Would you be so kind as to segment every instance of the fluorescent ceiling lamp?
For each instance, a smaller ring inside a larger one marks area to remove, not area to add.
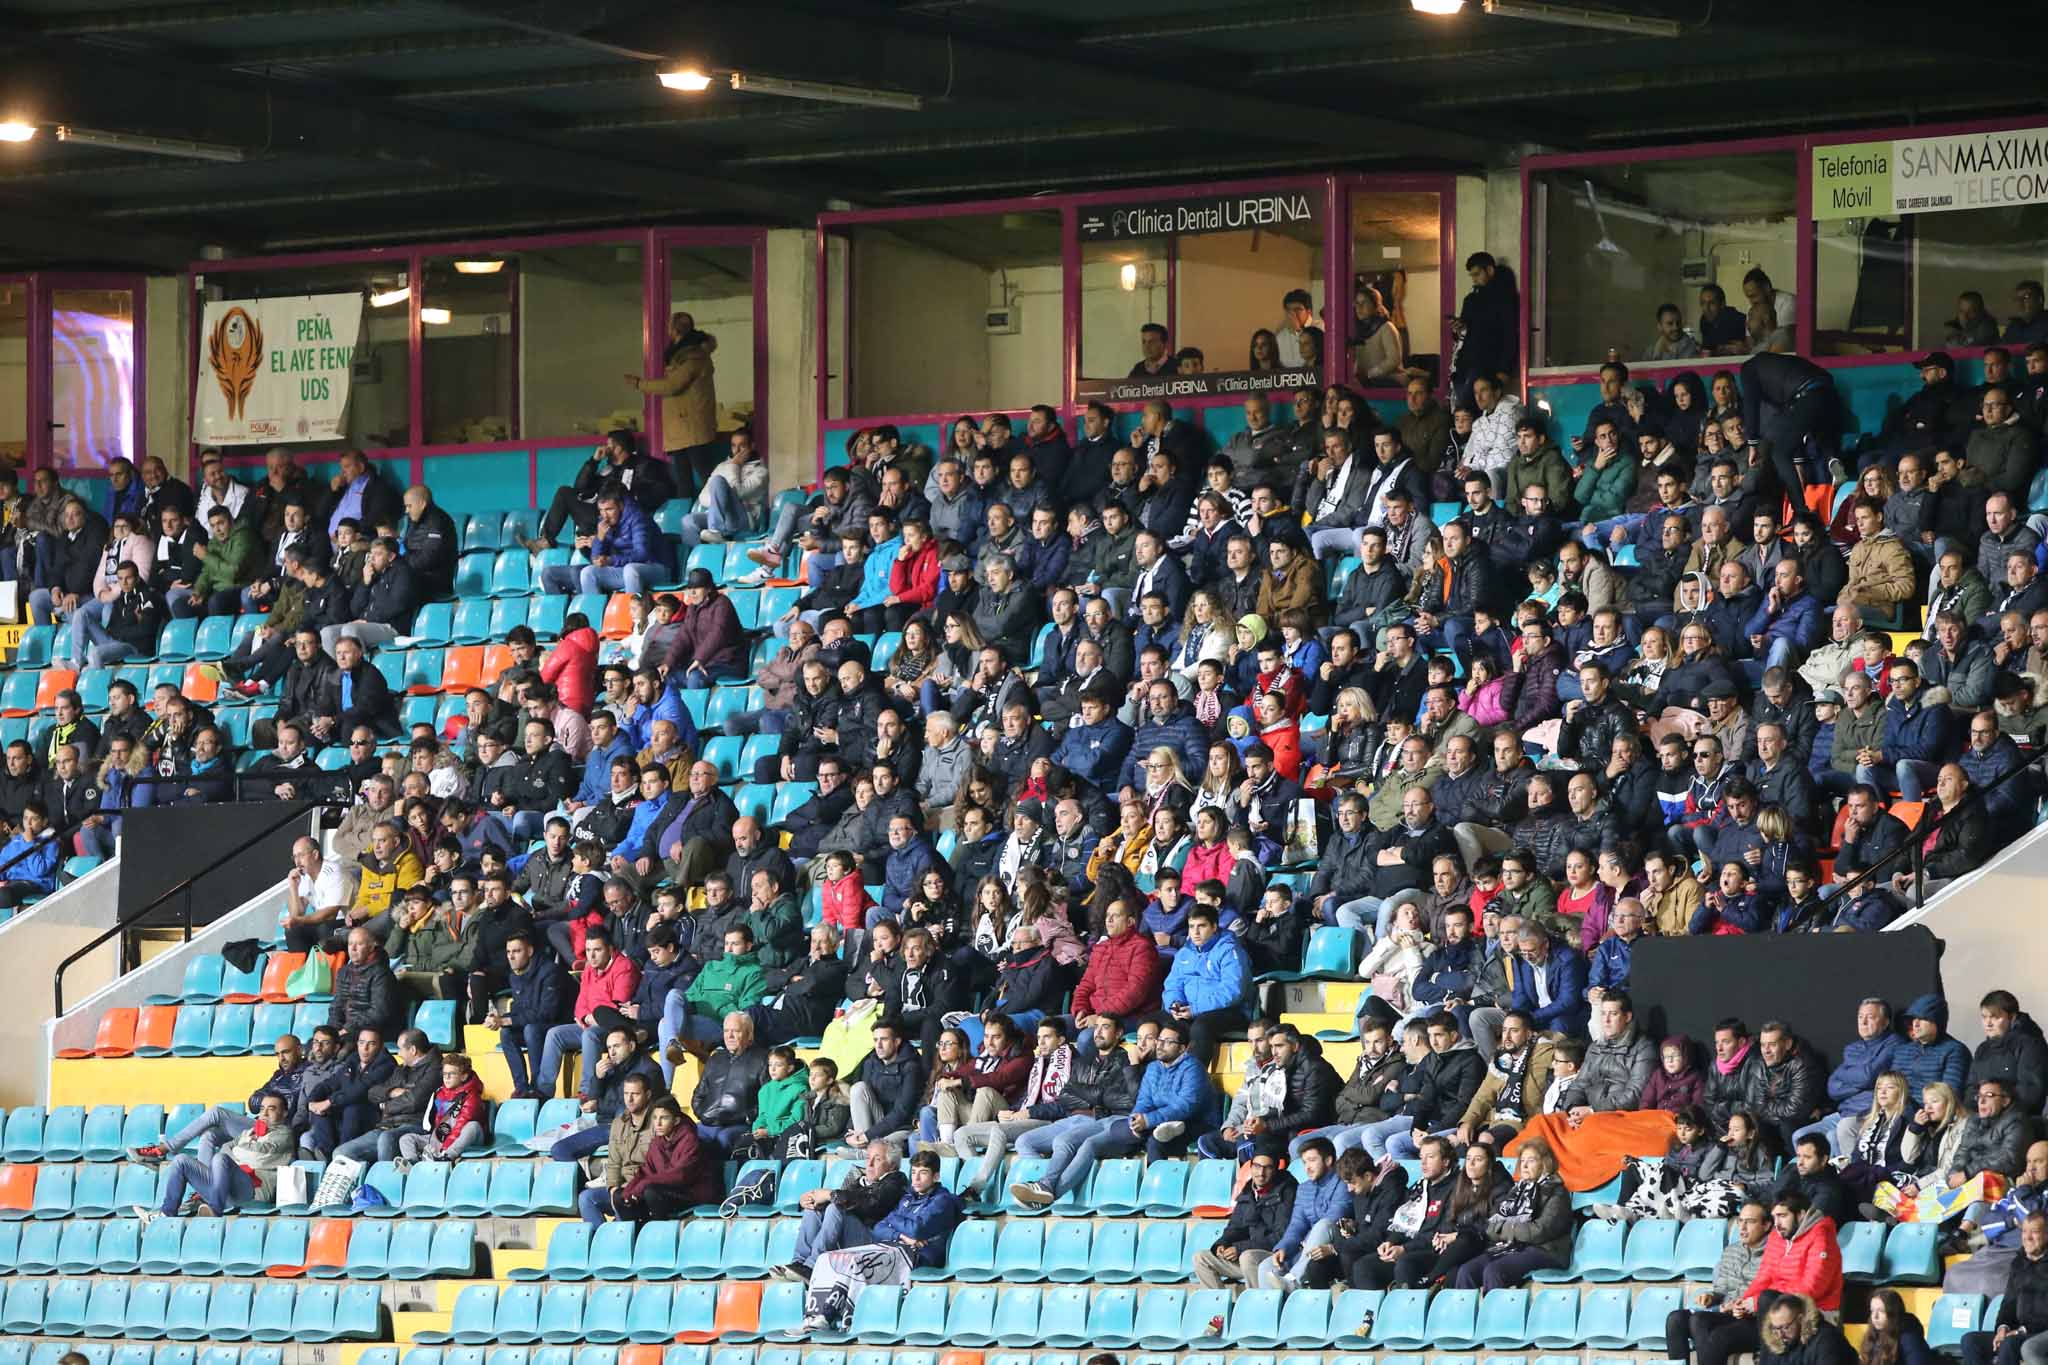
[[[501,260],[458,260],[453,263],[457,273],[476,275],[486,275],[498,273],[503,269],[505,262]]]
[[[1549,3],[1544,0],[1482,0],[1484,10],[1489,15],[1589,29],[1617,32],[1643,37],[1677,38],[1682,33],[1682,26],[1677,20],[1654,16],[1640,16],[1620,11]]]
[[[59,141],[104,149],[161,155],[171,157],[238,164],[245,159],[241,148],[224,144],[174,138],[96,130],[59,125],[55,134]]]
[[[920,111],[923,107],[923,99],[918,95],[838,84],[752,75],[736,71],[730,77],[731,88],[736,91],[824,102],[907,111]]]
[[[658,79],[661,85],[668,89],[691,93],[699,93],[708,89],[711,83],[711,76],[693,66],[658,72]]]
[[[0,142],[25,143],[35,138],[38,130],[36,124],[15,120],[0,122]]]
[[[419,311],[422,322],[428,324],[448,324],[451,320],[451,312],[445,308],[423,306]]]
[[[371,292],[369,301],[372,307],[388,307],[407,300],[410,295],[409,287],[402,285],[395,288]]]
[[[1121,266],[1120,273],[1120,285],[1122,290],[1126,292],[1132,292],[1136,289],[1138,273],[1137,266],[1132,263],[1126,263]]]
[[[1456,14],[1463,8],[1465,0],[1410,0],[1411,7],[1416,11],[1424,14],[1442,16]]]

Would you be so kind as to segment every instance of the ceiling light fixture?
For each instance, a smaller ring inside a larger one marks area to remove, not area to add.
[[[658,79],[661,85],[668,89],[691,93],[700,93],[711,87],[711,76],[692,66],[658,72]]]
[[[1676,20],[1655,16],[1641,16],[1620,11],[1549,3],[1544,0],[1481,0],[1487,15],[1587,29],[1616,32],[1642,37],[1675,38],[1682,34],[1682,25]]]
[[[449,323],[452,316],[450,310],[444,308],[423,306],[419,311],[420,320],[426,324],[436,325]]]
[[[161,155],[170,157],[226,163],[239,163],[245,160],[243,149],[230,145],[185,139],[123,133],[59,125],[54,132],[59,141],[103,149]]]
[[[796,99],[916,112],[923,109],[923,99],[918,95],[831,83],[753,75],[736,71],[729,76],[732,90],[756,94],[777,95]]]
[[[401,285],[394,288],[378,291],[372,290],[369,300],[371,306],[379,308],[391,306],[406,301],[410,296],[409,286]]]
[[[17,120],[8,120],[0,123],[0,142],[23,143],[30,141],[36,136],[38,129],[34,123]]]
[[[1436,16],[1445,16],[1455,14],[1462,10],[1465,0],[1410,0],[1411,6],[1416,12]]]
[[[500,258],[499,260],[458,260],[453,263],[456,273],[474,275],[487,275],[499,273],[506,263]]]
[[[1125,292],[1134,292],[1137,286],[1138,272],[1137,266],[1133,263],[1124,263],[1120,269],[1120,287]]]

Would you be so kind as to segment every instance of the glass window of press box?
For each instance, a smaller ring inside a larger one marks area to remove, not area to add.
[[[832,297],[843,301],[850,353],[837,370],[844,376],[847,417],[1014,410],[1061,401],[1064,323],[1060,213],[1024,211],[845,226],[834,230],[831,239],[846,242],[846,286]]]
[[[623,424],[640,427],[645,404],[624,377],[643,370],[644,306],[643,251],[638,243],[614,242],[428,258],[423,269],[421,384],[425,442],[436,446],[599,433]]]
[[[1982,347],[2023,335],[2031,339],[2039,333],[2015,324],[2024,313],[2041,309],[2039,297],[2023,298],[2021,285],[2048,280],[2048,204],[2035,204],[1887,217],[1823,219],[1815,223],[1816,307],[1816,355],[1851,355]],[[2022,368],[2023,356],[2014,350],[2014,369]]]
[[[1402,388],[1407,370],[1421,370],[1437,385],[1443,372],[1442,233],[1442,195],[1432,192],[1355,191],[1350,195],[1351,299],[1345,342],[1350,382],[1364,388]]]
[[[202,275],[204,301],[243,300],[354,292],[365,295],[366,305],[352,370],[345,437],[328,442],[293,443],[292,449],[302,454],[367,446],[403,447],[411,443],[410,419],[409,312],[405,262],[399,261],[338,264],[266,271],[218,271]],[[205,432],[198,432],[197,440],[204,445]]]
[[[1789,149],[1740,155],[1678,158],[1545,170],[1530,176],[1531,218],[1540,235],[1531,252],[1542,270],[1531,306],[1530,365],[1538,370],[1595,366],[1613,357],[1629,364],[1696,363],[1702,355],[1739,356],[1756,349],[1803,350],[1796,329],[1798,156]]]
[[[1081,243],[1081,376],[1088,380],[1123,380],[1152,358],[1147,347],[1162,347],[1175,372],[1235,373],[1323,366],[1320,348],[1343,344],[1349,332],[1347,318],[1327,315],[1323,256],[1324,228],[1319,214],[1302,221],[1236,230]],[[1298,291],[1308,294],[1310,333],[1291,325],[1287,298]]]
[[[17,469],[25,466],[28,459],[29,401],[28,384],[28,320],[29,286],[25,280],[0,281],[0,460]]]
[[[668,304],[659,326],[665,328],[676,314],[688,314],[696,329],[713,338],[713,374],[721,432],[752,420],[755,405],[754,292],[754,253],[750,246],[671,246],[666,253]]]

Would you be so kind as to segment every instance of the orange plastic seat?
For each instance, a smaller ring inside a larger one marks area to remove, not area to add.
[[[631,1345],[620,1348],[617,1365],[662,1365],[665,1352],[663,1347],[658,1345]],[[679,1341],[684,1339],[679,1336]]]
[[[346,1264],[353,1222],[345,1218],[322,1218],[312,1222],[308,1237],[305,1269],[310,1270],[320,1267],[340,1267]]]
[[[273,951],[268,958],[260,986],[260,1000],[271,1003],[283,1003],[293,999],[287,988],[288,979],[306,962],[307,954],[278,951]]]
[[[623,639],[630,635],[633,629],[630,608],[632,598],[630,594],[621,592],[611,595],[603,613],[600,634],[604,639]]]
[[[954,1350],[941,1353],[937,1365],[983,1365],[985,1353],[979,1350]]]
[[[144,1006],[140,1009],[133,1039],[136,1048],[148,1047],[168,1051],[172,1043],[179,1006],[173,1005]]]
[[[483,645],[450,647],[445,653],[442,689],[445,693],[462,694],[480,685],[484,652]]]
[[[685,1331],[677,1334],[676,1341],[685,1344],[705,1343],[728,1338],[724,1334],[737,1333],[749,1336],[757,1332],[764,1283],[759,1282],[730,1282],[720,1287],[717,1297],[713,1325],[708,1331]]]
[[[53,711],[58,693],[75,687],[78,672],[72,669],[49,668],[44,670],[39,680],[36,697],[37,711]]]
[[[512,665],[513,661],[509,645],[501,644],[485,645],[479,671],[479,685],[487,688],[493,686],[501,674]]]
[[[1889,813],[1903,824],[1909,833],[1915,830],[1922,816],[1925,806],[1924,801],[1914,801],[1896,800],[1890,804]]]
[[[33,1206],[38,1167],[32,1165],[0,1165],[0,1209],[26,1214]]]
[[[217,679],[204,671],[206,666],[197,662],[186,664],[181,686],[182,693],[191,700],[209,704],[218,699],[219,685]]]
[[[93,1047],[89,1049],[71,1048],[58,1050],[57,1057],[66,1058],[95,1056],[104,1057],[125,1057],[133,1053],[138,1011],[135,1007],[109,1009],[102,1017],[97,1029]]]

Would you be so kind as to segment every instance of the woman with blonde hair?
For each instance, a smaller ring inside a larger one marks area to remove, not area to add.
[[[1245,776],[1238,753],[1234,745],[1223,740],[1210,745],[1201,781],[1194,787],[1193,812],[1215,808],[1223,813],[1225,828],[1238,823],[1241,813],[1235,795]]]
[[[1855,1138],[1841,1176],[1853,1203],[1867,1202],[1873,1195],[1878,1184],[1910,1165],[1906,1146],[1910,1133],[1910,1112],[1906,1104],[1911,1088],[1902,1073],[1888,1070],[1879,1074],[1873,1083],[1871,1109],[1854,1128]],[[1851,1126],[1847,1119],[1837,1128]]]
[[[1194,802],[1194,788],[1185,775],[1178,752],[1170,746],[1162,745],[1153,748],[1139,765],[1142,781],[1139,793],[1150,815],[1170,806],[1185,815]]]
[[[1215,594],[1205,589],[1191,593],[1183,618],[1180,642],[1170,661],[1171,671],[1193,681],[1197,667],[1205,658],[1227,664],[1231,643],[1224,628],[1226,611]]]
[[[1370,777],[1373,752],[1379,737],[1376,709],[1369,694],[1359,686],[1341,688],[1335,699],[1330,721],[1324,733],[1321,755],[1304,776],[1304,793],[1322,799]]]
[[[1090,860],[1086,876],[1091,883],[1100,881],[1100,866],[1105,862],[1119,863],[1135,878],[1151,843],[1152,826],[1148,810],[1144,802],[1135,799],[1121,803],[1119,825],[1101,840]]]
[[[1515,1181],[1497,1195],[1481,1230],[1486,1247],[1460,1267],[1455,1279],[1456,1288],[1492,1291],[1520,1286],[1537,1271],[1562,1269],[1569,1262],[1572,1231],[1571,1197],[1558,1177],[1556,1156],[1546,1141],[1534,1137],[1523,1144],[1515,1156]]]

